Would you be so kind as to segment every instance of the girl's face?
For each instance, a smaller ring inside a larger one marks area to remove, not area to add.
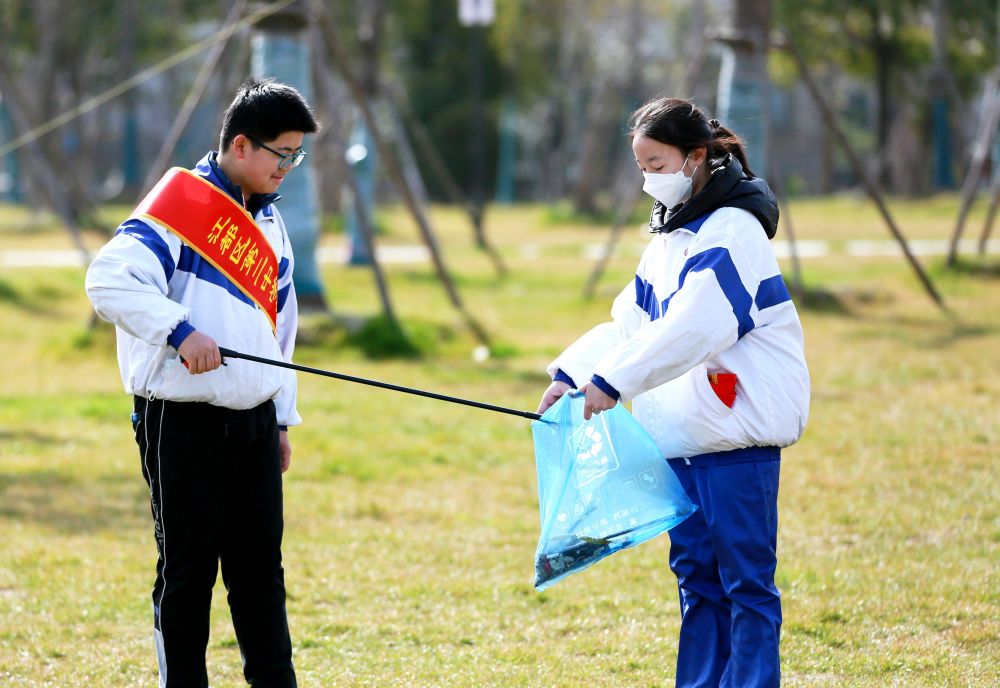
[[[665,174],[674,173],[680,170],[684,164],[686,156],[675,146],[663,143],[639,133],[633,138],[632,147],[637,164],[640,170],[646,173]],[[693,168],[689,160],[687,167]]]
[[[685,175],[693,177],[693,193],[697,194],[704,186],[708,178],[707,166],[705,165],[707,152],[705,147],[694,148],[686,157],[678,147],[660,142],[642,134],[633,136],[632,147],[637,165],[642,172],[654,174],[668,174],[682,171]]]

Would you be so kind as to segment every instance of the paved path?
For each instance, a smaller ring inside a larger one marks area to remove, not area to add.
[[[831,255],[844,255],[861,257],[902,256],[899,246],[894,240],[855,240],[839,242],[809,240],[797,242],[798,254],[801,259],[806,259]],[[74,267],[82,264],[81,254],[75,250],[0,250],[0,268]],[[430,254],[424,245],[378,246],[377,253],[382,264],[410,264],[429,262]],[[937,256],[947,254],[948,240],[910,240],[911,252],[918,256]],[[320,263],[346,263],[349,253],[347,245],[319,247],[316,257]],[[581,257],[590,260],[597,260],[604,253],[604,243],[592,243],[581,246]],[[624,242],[617,247],[616,252],[621,255],[640,255],[645,245],[637,242]],[[539,259],[542,252],[539,246],[532,244],[521,245],[520,257],[523,261]],[[960,242],[959,255],[972,255],[978,251],[978,240],[968,239]],[[772,244],[777,258],[790,258],[789,242],[775,240]],[[1000,254],[1000,240],[990,240],[987,245],[987,254]]]

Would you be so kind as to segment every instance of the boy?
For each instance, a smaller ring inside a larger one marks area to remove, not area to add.
[[[287,427],[302,422],[296,410],[296,381],[292,372],[239,360],[222,362],[219,345],[264,357],[291,360],[297,325],[297,305],[292,281],[293,261],[288,235],[274,203],[283,177],[304,158],[303,136],[318,129],[309,105],[295,89],[276,82],[249,80],[239,90],[224,116],[219,152],[209,152],[192,170],[171,169],[103,248],[88,270],[85,289],[98,315],[116,325],[120,368],[126,392],[134,395],[133,425],[150,497],[158,555],[153,593],[154,633],[161,687],[208,686],[205,661],[212,590],[219,562],[248,684],[282,688],[296,686],[285,606],[281,545],[283,527],[281,474],[289,468],[291,453]]]

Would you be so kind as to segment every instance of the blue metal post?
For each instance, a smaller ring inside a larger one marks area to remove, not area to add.
[[[17,203],[21,201],[17,160],[16,153],[9,153],[0,163],[0,198]],[[14,130],[11,120],[4,103],[0,99],[0,141],[7,141],[13,138]]]
[[[350,170],[356,181],[357,197],[352,197],[349,211],[346,214],[346,225],[350,248],[349,263],[353,265],[370,265],[371,259],[363,234],[364,218],[367,218],[367,226],[374,228],[374,209],[376,189],[376,174],[378,158],[376,145],[362,117],[358,117],[352,129],[347,152],[347,160]]]
[[[514,188],[515,166],[517,147],[517,120],[518,114],[516,100],[509,96],[504,98],[500,116],[499,131],[500,135],[497,168],[497,175],[495,199],[498,203],[509,204],[514,201]]]
[[[949,104],[947,98],[937,97],[932,102],[932,136],[934,152],[934,186],[938,189],[954,189],[955,183],[952,166],[952,152],[951,135],[949,123]]]

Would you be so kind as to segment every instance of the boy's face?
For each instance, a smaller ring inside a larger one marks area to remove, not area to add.
[[[289,131],[282,134],[272,141],[259,141],[263,146],[256,145],[244,135],[237,135],[231,143],[231,148],[236,168],[230,175],[247,197],[253,194],[268,194],[276,192],[284,178],[293,168],[279,169],[282,157],[266,148],[285,154],[300,152],[304,137],[304,132]]]

